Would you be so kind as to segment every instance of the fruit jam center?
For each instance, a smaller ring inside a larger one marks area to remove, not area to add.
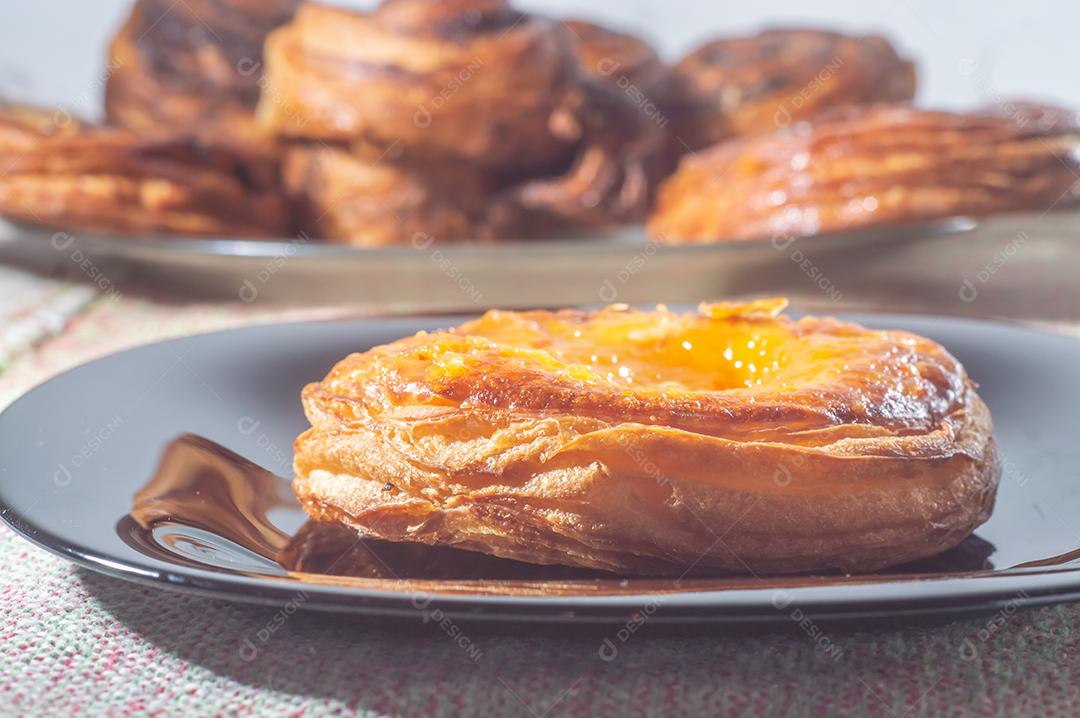
[[[758,386],[770,381],[789,362],[790,335],[785,326],[776,323],[733,320],[716,322],[705,319],[668,315],[657,321],[656,317],[628,313],[609,315],[600,320],[581,322],[554,317],[541,322],[492,319],[480,320],[468,333],[511,347],[524,347],[542,352],[551,359],[550,371],[569,374],[583,380],[610,383],[638,389],[658,389],[673,388],[691,391],[711,391]]]

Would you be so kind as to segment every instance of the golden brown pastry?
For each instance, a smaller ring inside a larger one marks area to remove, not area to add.
[[[980,215],[1019,210],[1043,211],[1077,203],[1074,187],[1080,168],[1080,125],[1075,113],[1019,103],[1010,114],[995,112],[958,114],[917,110],[904,106],[887,105],[839,109],[780,132],[728,141],[695,156],[685,156],[677,172],[663,183],[648,223],[649,232],[656,240],[679,243],[807,235],[884,224],[969,214]]]
[[[490,167],[532,172],[556,168],[569,159],[575,135],[562,136],[554,116],[574,80],[575,67],[567,36],[553,21],[519,12],[500,0],[390,0],[368,14],[313,4],[301,5],[293,21],[272,33],[266,44],[267,85],[274,90],[259,103],[259,116],[264,126],[285,137],[347,142],[362,139],[386,147],[398,145],[412,155],[455,158]]]
[[[912,63],[899,57],[887,40],[877,36],[858,37],[808,29],[774,29],[753,36],[724,38],[711,41],[689,54],[674,67],[672,96],[668,110],[679,152],[701,149],[733,136],[768,132],[812,116],[825,108],[875,102],[898,102],[912,99],[915,89],[915,71]]]
[[[347,357],[302,394],[311,427],[296,440],[294,489],[313,520],[338,521],[371,538],[449,546],[532,563],[566,565],[636,574],[681,575],[722,571],[753,573],[821,570],[868,571],[934,554],[956,545],[990,516],[1000,471],[988,412],[960,364],[938,344],[903,331],[874,331],[830,318],[789,319],[781,315],[785,300],[702,305],[697,313],[643,312],[616,306],[598,311],[492,312],[454,329],[420,334]]]
[[[396,162],[374,148],[333,147],[329,145],[305,144],[286,148],[283,165],[283,181],[296,209],[298,225],[309,235],[356,246],[379,246],[403,244],[425,248],[430,242],[476,239],[485,235],[483,217],[490,188],[483,177],[455,163],[415,164]]]
[[[0,108],[0,166],[6,170],[0,176],[0,215],[22,222],[66,229],[106,232],[257,236],[281,236],[289,231],[289,219],[277,186],[277,171],[272,158],[250,156],[234,148],[208,145],[190,138],[136,134],[130,130],[90,126],[65,114],[9,106]]]
[[[434,222],[425,232],[437,238],[517,239],[562,233],[571,228],[608,226],[644,219],[667,149],[664,126],[610,77],[593,76],[579,67],[569,26],[512,9],[504,0],[389,0],[368,14],[309,4],[301,6],[294,21],[274,32],[267,41],[267,82],[258,112],[264,126],[291,143],[313,145],[305,155],[328,157],[325,146],[360,148],[360,163],[346,174],[344,157],[334,163],[335,178],[349,173],[352,179],[334,182],[335,208],[321,223],[334,240],[363,244],[408,243],[420,221]],[[361,225],[375,208],[373,200],[403,214],[398,230],[379,219],[370,231]],[[322,190],[304,190],[306,204],[323,213],[331,188],[325,182]],[[651,73],[641,45],[636,54],[625,48],[624,60],[647,76]],[[382,188],[367,197],[362,188],[367,182]],[[325,160],[318,165],[328,172],[332,164]]]
[[[200,135],[219,143],[226,140],[248,144],[255,139],[254,111],[262,82],[263,43],[268,32],[290,19],[299,0],[137,0],[130,15],[110,44],[105,106],[108,122],[142,131],[160,132],[165,130]]]

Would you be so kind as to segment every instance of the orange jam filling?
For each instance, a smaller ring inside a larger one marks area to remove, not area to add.
[[[491,312],[459,328],[453,337],[435,338],[425,346],[426,377],[436,385],[483,368],[475,359],[479,355],[524,364],[557,376],[589,383],[604,383],[638,391],[665,391],[704,392],[756,387],[778,381],[794,361],[809,369],[828,359],[814,346],[793,341],[793,324],[776,318],[787,303],[782,300],[764,300],[747,305],[702,305],[699,314],[647,313],[609,309],[583,320],[579,314]],[[479,338],[483,343],[463,352],[460,336]]]
[[[594,312],[490,312],[453,330],[425,333],[379,349],[341,365],[330,382],[335,390],[350,391],[353,382],[363,383],[368,401],[400,405],[490,406],[540,412],[567,412],[597,418],[665,425],[713,435],[778,432],[778,416],[786,433],[853,423],[884,425],[899,430],[930,428],[962,398],[965,380],[962,369],[938,344],[906,333],[876,331],[828,318],[792,320],[781,316],[785,300],[762,300],[751,304],[703,304],[696,313],[642,312],[616,306]],[[363,368],[373,373],[360,377],[352,371]]]
[[[483,337],[503,346],[503,355],[517,355],[583,381],[602,382],[642,389],[678,389],[690,391],[712,391],[759,385],[789,361],[783,342],[789,333],[777,326],[748,322],[726,322],[723,332],[700,322],[689,322],[676,315],[663,315],[660,321],[646,315],[613,313],[601,321],[576,322],[555,317],[538,325],[536,336],[521,336],[523,328],[498,324],[498,317],[491,317],[491,326],[473,326],[469,334]]]

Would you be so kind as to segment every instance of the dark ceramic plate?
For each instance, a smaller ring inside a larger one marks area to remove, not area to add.
[[[907,329],[939,340],[963,362],[992,410],[1005,467],[995,513],[976,535],[948,554],[872,576],[825,575],[766,579],[647,580],[528,566],[455,551],[357,542],[351,537],[308,527],[287,485],[293,438],[307,426],[298,401],[300,389],[348,353],[424,329],[457,323],[453,317],[394,319],[260,326],[169,341],[116,354],[78,367],[33,390],[0,415],[0,510],[5,521],[28,539],[79,564],[124,579],[237,600],[377,615],[428,617],[436,610],[455,619],[626,623],[636,613],[658,622],[786,621],[803,614],[822,619],[945,613],[1080,599],[1080,533],[1073,519],[1080,514],[1080,341],[1008,325],[953,319],[879,315],[852,317],[871,326]]]

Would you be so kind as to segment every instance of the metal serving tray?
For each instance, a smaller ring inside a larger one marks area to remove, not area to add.
[[[1080,320],[1080,213],[1016,214],[980,220],[961,218],[809,237],[667,247],[648,242],[641,228],[631,228],[610,236],[494,244],[414,242],[402,247],[365,249],[315,242],[304,237],[275,241],[82,235],[0,224],[0,261],[94,283],[105,292],[138,288],[189,298],[295,304],[364,304],[396,311],[460,311],[492,306],[511,308],[606,303],[693,303],[706,299],[754,294],[787,294],[805,307],[850,311],[865,308],[1025,319]]]

